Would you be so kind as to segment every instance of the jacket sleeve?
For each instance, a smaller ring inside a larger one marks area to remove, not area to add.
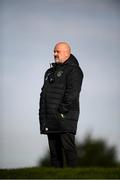
[[[67,81],[66,83],[66,85],[67,83],[66,88],[64,96],[62,103],[60,103],[58,110],[61,113],[65,113],[69,111],[70,107],[74,102],[74,100],[78,99],[79,101],[79,92],[80,94],[83,78],[83,74],[82,70],[78,67],[76,68],[74,68],[69,74],[66,81]]]
[[[46,71],[44,78],[44,83],[42,88],[41,89],[40,97],[39,104],[39,118],[40,128],[40,132],[43,133],[45,125],[46,119],[46,107],[45,98],[46,100],[45,95],[45,80],[47,72]]]
[[[43,88],[44,90],[44,85],[41,90],[40,96],[39,107],[39,118],[40,128],[41,134],[43,132],[46,119],[46,115],[45,110],[46,112],[45,103],[45,94]]]

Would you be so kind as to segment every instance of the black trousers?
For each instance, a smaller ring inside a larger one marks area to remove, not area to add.
[[[50,151],[51,163],[52,166],[56,168],[62,168],[64,163],[62,162],[64,161],[63,154],[64,153],[65,158],[67,166],[70,167],[76,167],[77,165],[77,154],[75,142],[75,135],[71,134],[72,133],[59,134],[51,133],[53,134],[48,134],[48,139]]]

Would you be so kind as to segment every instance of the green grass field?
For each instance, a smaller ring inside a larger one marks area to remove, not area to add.
[[[0,179],[119,179],[120,177],[120,167],[116,168],[68,168],[60,169],[50,168],[46,168],[32,167],[34,168],[29,168],[13,169],[7,170],[9,169],[0,169]]]

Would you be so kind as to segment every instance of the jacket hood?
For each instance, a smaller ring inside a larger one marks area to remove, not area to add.
[[[79,66],[79,64],[75,56],[71,54],[67,61],[66,61],[62,64],[55,63],[51,63],[51,66],[55,67],[57,66],[68,65],[66,64],[74,66]]]

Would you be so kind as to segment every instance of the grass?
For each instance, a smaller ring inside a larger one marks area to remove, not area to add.
[[[32,167],[34,168],[30,168],[12,169],[0,169],[0,179],[119,179],[120,177],[120,167],[114,168],[73,168],[56,169],[54,168],[46,168]]]

